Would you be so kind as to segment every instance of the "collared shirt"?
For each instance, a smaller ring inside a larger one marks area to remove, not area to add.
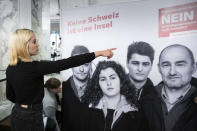
[[[135,87],[136,92],[136,96],[139,101],[141,96],[143,89],[143,88],[138,89],[136,88]]]
[[[167,95],[164,89],[164,85],[162,85],[160,89],[156,89],[161,93],[162,103],[162,109],[163,115],[165,126],[165,131],[172,131],[173,129],[173,128],[180,117],[185,111],[187,108],[188,104],[190,100],[190,96],[196,91],[196,88],[192,86],[188,87],[180,96],[181,97],[178,97],[176,101],[172,103],[170,103]]]
[[[166,91],[166,87],[164,86],[161,91],[161,96],[163,100],[166,104],[168,111],[170,111],[176,104],[182,100],[183,100],[184,97],[191,88],[191,85],[188,86],[188,87],[184,89],[181,95],[177,98],[176,99],[174,102],[171,102]]]

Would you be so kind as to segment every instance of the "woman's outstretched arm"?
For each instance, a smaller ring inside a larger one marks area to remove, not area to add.
[[[108,59],[112,57],[113,56],[113,52],[111,51],[116,50],[116,48],[112,48],[110,49],[105,50],[101,51],[97,51],[93,53],[95,53],[95,57],[103,56],[108,58]]]

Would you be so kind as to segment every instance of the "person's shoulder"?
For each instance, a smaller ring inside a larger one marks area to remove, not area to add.
[[[99,113],[103,114],[103,110],[101,109],[96,108],[92,107],[89,107],[88,105],[88,109],[89,113],[93,114],[96,113],[96,114]],[[86,103],[86,105],[87,105],[87,104]]]
[[[62,88],[65,88],[69,86],[70,88],[71,84],[70,82],[72,78],[70,76],[68,79],[62,82]]]
[[[44,88],[44,96],[43,101],[49,101],[51,97],[50,94],[50,93],[47,88]]]
[[[152,91],[148,96],[155,99],[155,98],[160,97],[161,91],[161,90],[164,85],[163,81],[162,81],[155,86],[153,86],[153,90]]]
[[[159,84],[155,86],[152,86],[151,91],[140,100],[145,101],[153,101],[154,100],[158,97],[159,97],[158,89],[162,86]]]
[[[193,85],[196,89],[197,87],[197,78],[193,77],[192,78],[190,82],[192,86]]]
[[[18,65],[19,64],[13,65],[11,65],[9,64],[6,69],[6,72],[17,67]]]
[[[63,81],[62,83],[68,83],[70,81],[71,77],[69,77],[69,78]]]
[[[146,82],[148,85],[153,87],[154,85],[151,79],[149,78],[147,78],[147,82]]]
[[[71,77],[65,81],[62,82],[62,96],[64,97],[68,97],[73,96],[74,92],[72,88],[71,81],[72,78]]]
[[[137,119],[140,115],[140,112],[137,110],[133,111],[130,111],[126,113],[124,113],[125,117],[129,118],[130,119],[135,119],[136,121],[136,117]]]
[[[9,72],[9,71],[11,67],[11,65],[8,65],[6,69],[6,73]]]
[[[143,90],[143,96],[147,95],[153,91],[154,89],[154,85],[150,78],[147,78],[147,80],[143,87],[142,86]]]

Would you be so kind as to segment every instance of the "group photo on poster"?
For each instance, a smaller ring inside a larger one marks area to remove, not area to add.
[[[61,35],[64,43],[61,48],[63,57],[67,57],[90,52],[96,50],[106,48],[117,48],[114,52],[114,56],[110,59],[97,59],[92,62],[73,68],[69,71],[64,71],[60,73],[64,81],[63,85],[62,103],[63,119],[63,131],[69,130],[76,131],[80,130],[101,131],[118,131],[122,130],[127,131],[196,131],[197,127],[195,123],[197,119],[197,93],[196,89],[197,83],[196,64],[197,48],[196,44],[197,22],[197,3],[191,0],[187,1],[182,0],[172,3],[169,1],[157,1],[153,0],[148,3],[145,1],[117,4],[75,9],[76,10],[63,10],[61,20],[63,24],[61,26]],[[139,7],[146,5],[143,10]]]
[[[89,63],[61,72],[61,76],[63,80],[62,89],[62,107],[63,117],[62,130],[65,131],[152,131],[196,131],[197,127],[196,123],[197,119],[197,63],[196,65],[197,48],[196,44],[197,38],[197,2],[194,0],[173,0],[175,2],[150,0],[149,2],[145,1],[132,2],[91,7],[65,10],[62,10],[61,23],[61,32],[62,42],[61,49],[63,58],[87,53],[106,48],[118,48],[113,51],[114,55],[111,59],[103,58],[99,58]],[[63,5],[67,3],[62,2]]]
[[[197,131],[197,0],[0,0],[0,18],[1,27],[0,32],[1,36],[0,59],[0,131]]]

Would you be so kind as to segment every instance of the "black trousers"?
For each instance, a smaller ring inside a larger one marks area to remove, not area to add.
[[[11,130],[14,131],[44,131],[43,117],[42,114],[42,104],[40,104],[36,105],[31,108],[27,108],[27,109],[22,107],[18,104],[15,104],[15,105],[12,110],[11,117]]]

